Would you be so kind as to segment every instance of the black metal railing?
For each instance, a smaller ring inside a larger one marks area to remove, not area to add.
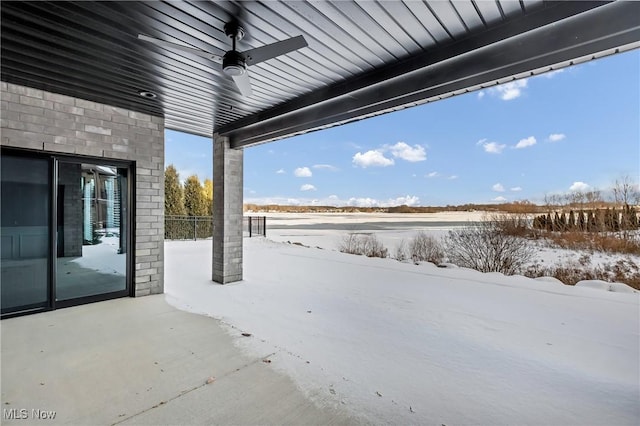
[[[245,216],[243,222],[243,235],[248,237],[261,236],[266,236],[266,216]]]
[[[165,216],[165,239],[174,240],[192,240],[212,238],[213,234],[212,216]],[[243,235],[248,237],[261,236],[266,236],[266,217],[262,216],[245,216],[243,219]]]

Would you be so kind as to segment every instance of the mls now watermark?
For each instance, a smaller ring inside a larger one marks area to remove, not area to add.
[[[35,409],[3,408],[3,419],[8,420],[51,420],[55,419],[56,415],[56,411],[49,410]]]

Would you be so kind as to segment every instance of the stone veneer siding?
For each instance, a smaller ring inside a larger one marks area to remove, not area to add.
[[[0,133],[2,146],[23,148],[45,152],[135,161],[135,225],[131,228],[135,233],[134,274],[135,296],[163,293],[164,287],[163,273],[164,245],[164,118],[23,86],[0,82]]]

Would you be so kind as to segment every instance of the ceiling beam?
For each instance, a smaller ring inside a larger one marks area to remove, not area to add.
[[[554,5],[475,36],[407,59],[292,100],[284,104],[220,127],[214,131],[230,138],[232,147],[241,148],[364,118],[451,95],[457,92],[514,77],[559,64],[569,65],[570,61],[640,42],[640,2],[560,2]]]

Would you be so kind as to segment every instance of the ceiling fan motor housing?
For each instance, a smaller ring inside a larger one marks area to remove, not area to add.
[[[223,57],[223,70],[226,74],[230,76],[234,76],[241,75],[245,73],[247,68],[244,56],[240,52],[232,50],[225,53]]]

